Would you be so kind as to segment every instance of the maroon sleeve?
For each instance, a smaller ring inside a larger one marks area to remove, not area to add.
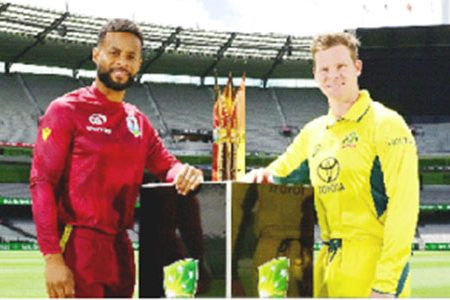
[[[32,200],[32,204],[33,216],[37,231],[38,243],[43,254],[60,253],[58,226],[57,204],[56,193],[66,162],[70,149],[70,145],[72,140],[73,124],[69,116],[70,110],[66,103],[58,101],[53,101],[50,105],[46,113],[40,120],[38,128],[38,133],[35,144],[30,179],[30,189]]]
[[[172,182],[182,166],[182,164],[167,150],[163,144],[161,139],[150,123],[148,123],[149,139],[148,150],[147,154],[146,167],[153,175],[157,176],[160,180],[168,182]]]

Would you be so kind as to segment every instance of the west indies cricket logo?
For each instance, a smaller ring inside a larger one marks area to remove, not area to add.
[[[126,119],[128,130],[136,137],[142,136],[141,135],[141,130],[140,130],[137,118],[133,115],[128,115]]]

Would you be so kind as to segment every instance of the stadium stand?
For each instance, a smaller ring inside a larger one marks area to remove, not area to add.
[[[163,84],[150,83],[149,85],[151,93],[160,110],[169,129],[212,129],[212,114],[214,102],[212,95],[208,88],[191,85]]]
[[[431,224],[427,223],[429,224],[421,224],[419,227],[420,236],[424,243],[449,243],[450,241],[450,224]]]
[[[277,101],[273,98],[270,90],[254,88],[246,88],[246,136],[246,147],[247,151],[251,152],[266,151],[264,152],[280,153],[285,150],[290,141],[279,134],[279,130],[282,126],[282,116],[277,106]]]
[[[3,197],[9,198],[24,199],[31,199],[31,196],[29,190],[29,184],[25,183],[0,183],[0,196]]]
[[[211,87],[182,84],[137,83],[127,91],[126,100],[140,108],[149,118],[154,126],[160,133],[169,149],[186,153],[211,153],[211,143],[191,142],[174,145],[170,135],[171,129],[181,129],[196,130],[211,129],[214,94]],[[247,152],[260,152],[281,153],[293,139],[283,137],[279,130],[284,126],[291,126],[300,130],[306,123],[319,116],[327,113],[327,101],[317,88],[273,88],[267,89],[247,87]],[[26,74],[0,74],[0,98],[3,108],[0,112],[0,141],[11,142],[33,143],[36,135],[38,117],[45,111],[50,101],[68,92],[81,87],[85,83],[90,84],[92,79],[78,80],[67,76]],[[437,123],[435,124],[412,124],[420,155],[429,154],[444,155],[450,152],[450,123]]]
[[[5,240],[6,242],[15,241],[25,241],[25,238],[13,230],[10,229],[2,224],[0,224],[0,235],[4,241]]]
[[[41,112],[44,112],[51,101],[73,90],[80,88],[80,84],[76,79],[67,76],[49,75],[21,74],[22,77],[26,85],[29,89],[31,94],[36,100]]]
[[[17,219],[11,218],[9,219],[3,219],[2,225],[3,229],[2,230],[8,234],[2,236],[9,241],[19,241],[32,242],[36,242],[36,232],[34,224],[32,220],[26,219]]]
[[[20,84],[16,75],[10,75],[0,74],[0,104],[1,102],[0,119],[1,123],[0,130],[0,141],[9,142],[23,142],[30,143],[34,142],[36,134],[39,112],[37,108],[28,98]]]
[[[422,190],[420,192],[420,203],[423,204],[450,204],[450,186],[448,185],[424,185]]]
[[[275,92],[279,100],[282,110],[286,117],[287,124],[301,129],[306,124],[318,116],[326,114],[328,110],[326,99],[320,91],[316,88],[300,88],[302,89],[275,88]]]
[[[161,25],[139,22],[144,35],[144,60],[142,73],[162,74],[167,73],[184,75],[189,74],[204,77],[217,71],[218,76],[227,76],[230,71],[237,75],[246,71],[256,78],[263,78],[266,82],[269,77],[276,78],[311,77],[310,66],[308,61],[311,57],[309,46],[312,36],[294,36],[283,34],[273,34],[207,31],[203,30]],[[0,49],[0,61],[8,62],[5,67],[8,73],[12,63],[18,62],[63,67],[71,69],[93,69],[94,67],[90,59],[91,49],[96,43],[98,30],[107,20],[103,18],[92,17],[0,1],[2,18],[0,20],[0,43],[5,46]],[[280,64],[281,61],[289,61],[285,64]]]
[[[434,124],[412,124],[416,132],[415,136],[419,152],[419,153],[424,154],[442,154],[450,152],[450,123],[438,123]]]

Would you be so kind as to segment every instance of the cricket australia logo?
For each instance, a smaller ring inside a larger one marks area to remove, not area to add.
[[[336,158],[332,157],[328,158],[327,158],[320,163],[317,169],[317,173],[320,179],[324,182],[329,183],[333,182],[337,179],[340,172],[340,167],[339,163]]]
[[[357,143],[359,140],[359,138],[356,132],[352,132],[349,134],[343,139],[342,144],[342,148],[355,148]]]
[[[136,138],[141,136],[142,133],[140,128],[139,127],[138,121],[136,117],[133,115],[128,115],[126,119],[128,129]]]

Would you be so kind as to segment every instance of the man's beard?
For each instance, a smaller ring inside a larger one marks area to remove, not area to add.
[[[126,82],[122,83],[118,83],[113,80],[111,76],[111,74],[114,70],[115,69],[111,69],[107,71],[105,71],[100,68],[98,68],[97,72],[97,76],[102,83],[108,88],[117,91],[122,91],[133,85],[135,77],[131,75],[132,74],[128,72],[128,79]]]

